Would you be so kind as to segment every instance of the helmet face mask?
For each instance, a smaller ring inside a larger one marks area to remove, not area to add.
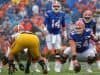
[[[93,19],[90,17],[84,17],[84,21],[87,23],[88,23]]]
[[[75,26],[75,30],[77,33],[78,34],[82,34],[84,30],[85,29],[80,26]]]
[[[82,34],[83,30],[84,29],[76,27],[75,29],[76,29],[77,34]]]
[[[78,34],[82,34],[85,28],[85,26],[83,22],[84,21],[76,21],[75,26],[75,30],[77,33]]]
[[[91,18],[89,17],[83,17],[87,20],[89,20]]]
[[[61,6],[60,2],[56,1],[52,3],[52,10],[56,13],[57,13],[61,10]]]
[[[87,23],[88,23],[92,20],[93,14],[92,16],[92,11],[88,10],[86,10],[83,14],[84,21]]]

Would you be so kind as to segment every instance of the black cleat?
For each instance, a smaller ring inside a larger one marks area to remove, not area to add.
[[[30,73],[30,69],[31,61],[27,61],[27,63],[25,69],[25,74],[29,74]]]
[[[19,69],[22,71],[24,71],[24,65],[20,63],[19,65]]]
[[[29,69],[25,69],[25,74],[29,74],[30,72],[30,70]]]
[[[8,62],[8,58],[6,56],[2,57],[3,66],[4,64],[5,66]]]
[[[47,68],[46,64],[45,66],[44,64],[43,73],[43,74],[47,74],[48,73]]]
[[[43,74],[47,74],[48,73],[46,64],[45,64],[44,60],[40,60],[39,63],[41,65],[43,72]]]
[[[14,74],[16,70],[13,66],[13,65],[9,67],[8,72],[9,75],[13,75],[13,72]]]

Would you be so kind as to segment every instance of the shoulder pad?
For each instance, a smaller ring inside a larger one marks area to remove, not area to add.
[[[48,17],[52,12],[53,11],[49,10],[45,13],[45,17],[46,15]]]
[[[73,31],[69,34],[74,35],[75,33],[75,31]]]
[[[61,14],[64,15],[65,15],[65,12],[64,11],[60,11]]]

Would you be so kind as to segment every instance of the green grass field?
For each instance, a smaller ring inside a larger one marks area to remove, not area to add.
[[[76,74],[75,73],[68,70],[68,64],[64,64],[61,72],[59,73],[57,73],[55,72],[53,66],[54,68],[54,63],[50,63],[51,70],[49,71],[47,75],[100,75],[100,69],[99,71],[96,67],[96,64],[93,64],[92,68],[93,66],[93,73],[88,73],[85,71],[85,67],[84,63],[81,63],[82,67],[82,69],[80,73]],[[1,75],[8,75],[7,67],[5,66],[0,74]],[[24,72],[20,71],[16,71],[13,75],[25,75]],[[42,71],[39,73],[37,73],[34,71],[29,74],[26,75],[43,75],[42,72]],[[38,64],[40,71],[41,69],[41,68]]]

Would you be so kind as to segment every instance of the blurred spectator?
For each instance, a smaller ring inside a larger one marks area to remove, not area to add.
[[[12,4],[12,5],[16,5],[20,3],[21,0],[11,0]]]
[[[0,8],[0,18],[3,18],[4,17],[4,13],[5,13],[3,9],[4,8]]]
[[[45,8],[46,6],[46,11],[53,9],[52,8],[52,4],[53,0],[48,0],[46,3]]]
[[[24,27],[25,31],[32,31],[32,25],[33,25],[31,21],[28,16],[25,16],[23,20],[21,21],[20,25],[22,25]]]
[[[77,2],[75,3],[87,5],[90,1],[91,0],[77,0]]]
[[[94,14],[96,11],[96,2],[93,0],[91,0],[88,5],[87,8],[88,6],[88,10],[89,8]]]
[[[31,19],[32,23],[36,26],[38,26],[39,19],[39,15],[34,15]]]
[[[9,8],[7,14],[6,12],[6,16],[8,16],[10,21],[11,22],[13,26],[19,24],[20,20],[22,20],[22,17],[19,13],[19,8],[16,6],[11,7]]]
[[[72,20],[71,15],[71,11],[66,11],[65,16],[65,23],[67,27],[67,33],[69,34],[71,30],[72,26]]]
[[[41,7],[39,11],[40,15],[43,16],[44,16],[46,10],[46,6],[47,0],[41,0]],[[39,5],[39,7],[40,7],[40,6]]]
[[[19,10],[19,15],[23,17],[28,15],[26,5],[24,1],[21,1],[18,6]]]
[[[7,25],[11,26],[13,24],[9,21],[9,17],[5,17],[3,21],[3,25],[2,23],[4,30],[7,26]]]
[[[10,0],[0,0],[0,6],[3,6],[3,4],[6,4],[10,2]]]
[[[0,25],[2,25],[4,17],[4,13],[5,13],[1,7],[0,10]]]
[[[80,18],[82,18],[83,11],[82,8],[77,8],[79,9],[75,8],[72,12],[71,14],[72,22],[74,23]]]
[[[30,0],[21,0],[24,1],[25,4],[28,5]]]
[[[39,14],[39,6],[35,4],[32,6],[32,10],[33,14]]]
[[[43,16],[39,16],[38,21],[38,25],[41,29],[44,23],[44,17]]]
[[[96,8],[99,9],[100,9],[100,1],[98,0],[96,0]]]
[[[83,11],[88,9],[88,5],[87,5],[89,2],[89,0],[77,0],[76,4],[76,8],[80,8],[80,6],[83,10]]]
[[[75,3],[76,5],[77,0],[66,0],[67,3],[70,9],[73,10],[75,7]]]
[[[67,2],[65,1],[67,0],[60,0],[61,2],[62,10],[66,12],[69,11],[70,11],[70,9]]]

